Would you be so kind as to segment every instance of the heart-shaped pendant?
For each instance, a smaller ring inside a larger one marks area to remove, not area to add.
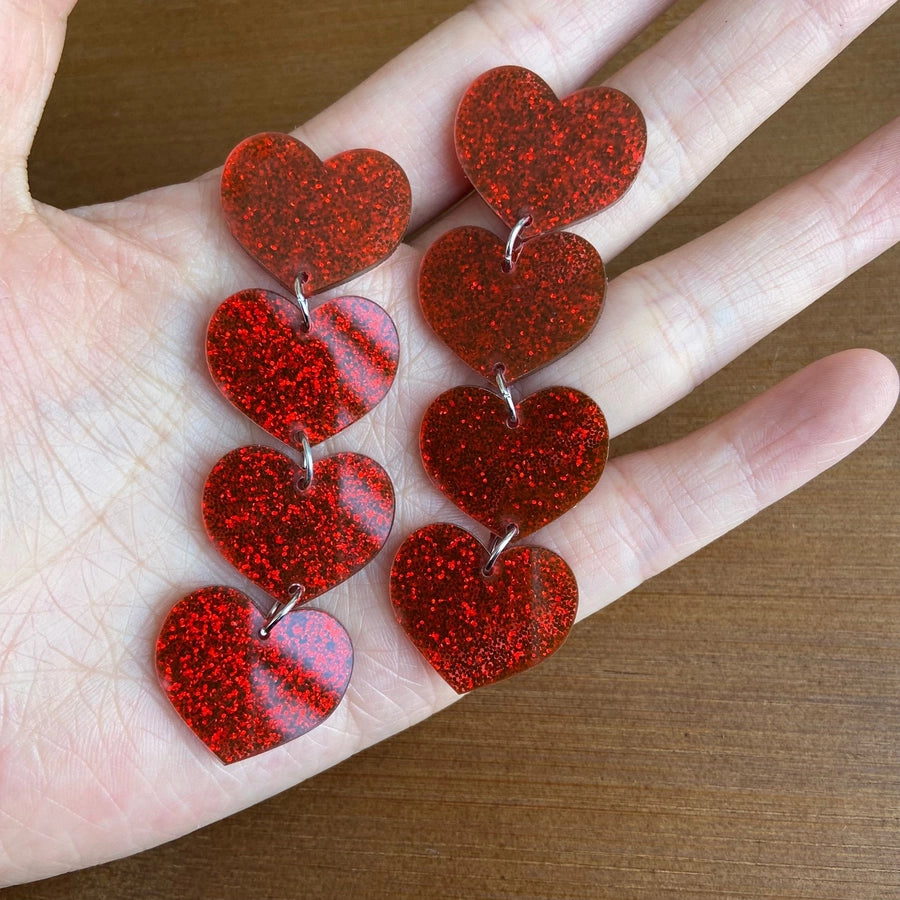
[[[456,116],[455,135],[457,152],[463,171],[481,196],[510,228],[524,217],[532,218],[522,236],[527,237],[565,226],[597,212],[619,199],[633,182],[644,156],[647,138],[646,124],[638,106],[625,94],[612,88],[585,88],[560,101],[546,83],[532,71],[511,65],[489,70],[473,82],[462,99]]]
[[[375,461],[356,453],[340,453],[314,462],[311,481],[306,484],[306,472],[286,456],[268,447],[252,446],[235,449],[219,460],[208,477],[203,494],[203,518],[209,537],[226,560],[277,600],[285,604],[296,594],[296,584],[303,587],[303,603],[337,586],[367,564],[381,549],[391,530],[395,499],[389,477]]]
[[[335,618],[319,610],[299,610],[284,617],[265,639],[259,635],[266,621],[246,594],[228,587],[214,586],[201,589],[177,602],[163,624],[156,646],[157,671],[163,688],[177,712],[198,737],[226,764],[234,763],[293,740],[320,724],[333,712],[344,695],[352,672],[353,652],[348,634]]]
[[[519,545],[500,553],[489,574],[484,573],[488,552],[471,534],[453,525],[440,523],[423,527],[408,537],[396,554],[391,573],[391,599],[399,622],[424,657],[459,694],[533,667],[560,647],[575,619],[578,595],[577,585],[571,570],[559,556],[543,548]]]
[[[572,388],[552,387],[528,396],[517,405],[518,425],[510,425],[505,399],[483,388],[463,386],[446,391],[435,400],[425,414],[419,439],[424,467],[439,489],[464,512],[500,536],[514,523],[520,536],[528,535],[564,513],[590,492],[601,476],[608,454],[608,428],[601,409],[586,395]]]
[[[558,358],[583,340],[591,331],[602,309],[607,279],[601,258],[591,244],[573,233],[562,232],[540,236],[525,243],[511,267],[505,266],[505,243],[487,229],[463,226],[446,233],[428,249],[422,263],[419,281],[420,302],[428,322],[441,339],[472,368],[491,379],[500,365],[508,383]]]
[[[307,296],[319,293],[367,270],[391,254],[403,237],[411,211],[411,191],[405,173],[393,159],[378,151],[366,149],[349,150],[322,162],[307,146],[291,136],[278,133],[264,133],[246,139],[233,150],[226,161],[221,182],[223,208],[232,233],[249,254],[290,291],[300,276]]]
[[[207,358],[211,374],[223,394],[239,409],[269,433],[292,446],[301,449],[303,434],[313,446],[356,421],[379,403],[390,388],[397,369],[400,344],[391,318],[376,304],[362,297],[344,296],[312,309],[307,330],[303,314],[295,302],[274,292],[249,288],[230,297],[216,309],[207,332]]]

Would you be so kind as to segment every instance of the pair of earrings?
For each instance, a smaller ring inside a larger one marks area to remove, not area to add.
[[[164,690],[185,722],[226,764],[251,756],[310,731],[333,711],[346,690],[352,668],[352,645],[342,626],[326,612],[301,607],[361,569],[384,546],[393,522],[394,500],[390,479],[376,462],[348,452],[313,461],[311,448],[367,413],[389,390],[398,362],[398,337],[386,312],[364,297],[342,297],[310,309],[308,298],[353,277],[390,255],[404,235],[410,212],[409,184],[396,162],[372,150],[349,151],[322,163],[306,146],[286,135],[263,134],[239,144],[226,162],[222,182],[223,207],[235,237],[291,294],[249,289],[229,297],[212,316],[206,351],[213,379],[230,401],[298,455],[296,459],[267,447],[241,447],[217,462],[204,488],[203,511],[207,532],[221,554],[273,601],[262,611],[242,591],[220,586],[203,588],[180,601],[167,616],[157,643],[157,667]],[[461,527],[431,524],[406,538],[393,561],[390,592],[397,619],[426,660],[461,693],[529,668],[556,650],[572,626],[577,608],[577,584],[566,562],[547,549],[514,543],[566,512],[594,487],[606,463],[609,431],[595,401],[573,388],[548,388],[516,402],[511,385],[562,355],[587,336],[601,312],[607,282],[601,258],[587,240],[558,230],[615,202],[633,181],[645,153],[646,126],[635,103],[616,89],[585,89],[561,101],[535,73],[509,65],[484,73],[467,91],[457,113],[455,136],[460,165],[477,191],[511,230],[505,240],[482,228],[454,228],[425,252],[418,286],[422,308],[436,335],[497,389],[458,386],[440,395],[428,409],[419,435],[423,464],[436,486],[464,512],[491,532],[487,547]]]

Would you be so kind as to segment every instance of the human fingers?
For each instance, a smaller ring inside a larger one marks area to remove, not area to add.
[[[648,124],[648,151],[635,184],[620,201],[594,218],[573,228],[596,246],[604,259],[612,258],[687,196],[745,137],[755,130],[885,10],[894,0],[864,0],[848,4],[845,0],[764,0],[750,4],[737,0],[708,0],[681,24],[610,79],[609,84],[625,91],[637,101]],[[449,227],[475,221],[496,228],[496,221],[474,197],[425,230],[416,242],[423,248]]]
[[[607,307],[594,335],[547,373],[536,376],[534,386],[550,378],[574,385],[600,398],[614,434],[620,433],[665,409],[771,331],[900,239],[900,118],[824,166],[779,191],[719,228],[669,253],[624,273],[610,284]]]
[[[76,0],[0,0],[0,78],[4,87],[0,94],[0,206],[8,223],[11,211],[24,212],[30,208],[26,161],[55,72],[62,49],[67,17]]]
[[[879,428],[897,402],[898,374],[889,360],[871,350],[851,350],[835,354],[809,366],[715,422],[671,444],[612,460],[598,488],[579,508],[578,520],[558,522],[559,538],[577,569],[582,586],[581,616],[588,615],[664,569],[680,561],[813,478],[855,450]]]

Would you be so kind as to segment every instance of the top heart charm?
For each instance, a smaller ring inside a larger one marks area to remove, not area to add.
[[[647,139],[646,123],[638,106],[626,94],[611,88],[587,88],[559,100],[547,84],[534,73],[521,67],[507,66],[491,69],[473,82],[462,99],[456,116],[455,135],[457,152],[462,168],[476,190],[509,227],[529,215],[532,219],[522,234],[525,238],[568,225],[597,212],[619,199],[632,183],[643,160]]]
[[[246,139],[231,152],[225,164],[221,184],[223,209],[233,235],[251,256],[293,293],[296,278],[300,277],[307,297],[339,284],[367,270],[391,254],[404,236],[411,210],[411,188],[404,172],[393,159],[376,150],[360,149],[347,151],[322,162],[308,147],[288,134],[264,133]]]

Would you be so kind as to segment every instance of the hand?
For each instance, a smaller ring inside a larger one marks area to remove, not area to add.
[[[358,655],[354,678],[344,703],[324,727],[277,751],[226,770],[186,731],[157,687],[151,650],[162,616],[181,595],[203,584],[240,582],[209,546],[199,522],[198,498],[209,467],[224,452],[262,437],[221,399],[207,377],[200,344],[209,314],[235,288],[262,284],[260,272],[235,246],[218,211],[217,174],[117,204],[65,214],[30,201],[24,162],[59,51],[68,2],[0,0],[0,35],[14,36],[3,96],[0,266],[4,465],[3,574],[7,589],[0,607],[3,786],[0,837],[6,879],[25,880],[149,847],[284,788],[445,706],[456,697],[419,657],[393,621],[386,595],[387,569],[399,541],[420,524],[460,518],[424,480],[416,449],[416,428],[426,405],[445,387],[471,378],[426,329],[413,301],[421,250],[452,224],[490,221],[476,200],[444,214],[466,187],[447,149],[452,112],[468,81],[493,64],[518,61],[542,73],[561,95],[579,86],[604,59],[598,48],[620,45],[666,4],[645,0],[595,14],[596,3],[488,3],[449,22],[299,133],[322,157],[356,146],[374,146],[395,156],[411,177],[419,239],[352,286],[389,309],[401,333],[405,362],[391,395],[376,411],[321,450],[356,449],[381,461],[396,481],[398,516],[392,541],[375,563],[322,602],[349,628]],[[896,240],[896,126],[889,126],[844,156],[703,238],[615,279],[599,329],[587,344],[527,383],[529,391],[552,381],[581,388],[601,401],[615,436],[670,405],[764,334]],[[885,419],[897,395],[895,370],[878,354],[856,351],[825,359],[720,420],[674,444],[616,459],[589,500],[538,536],[576,569],[587,615],[746,519],[854,449]],[[772,0],[732,28],[713,32],[704,12],[620,72],[612,82],[638,100],[650,124],[650,152],[634,189],[616,206],[579,228],[608,261],[685,196],[720,159],[888,3],[870,1],[842,23]],[[431,142],[421,140],[422,122],[435,123]],[[435,51],[436,43],[460,49],[458,58]],[[695,50],[706,33],[716,34],[702,54]]]

